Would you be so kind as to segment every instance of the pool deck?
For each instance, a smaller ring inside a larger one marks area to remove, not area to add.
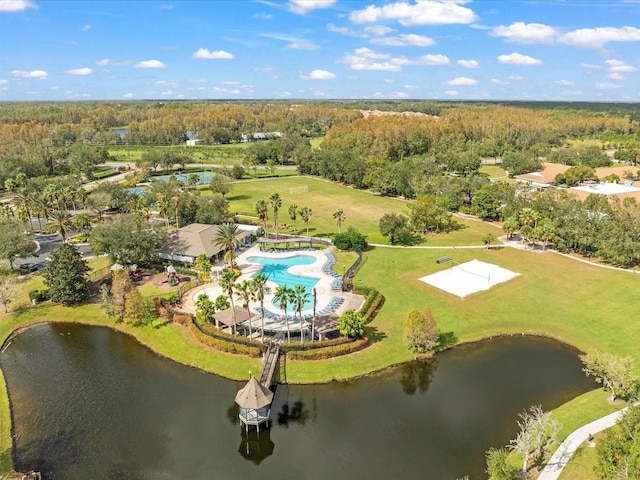
[[[327,254],[331,255],[330,249],[316,250],[291,250],[284,252],[261,251],[257,244],[239,253],[235,261],[242,272],[237,282],[250,279],[261,270],[262,266],[247,260],[251,257],[256,256],[268,258],[285,258],[297,255],[307,255],[315,258],[314,264],[293,266],[288,269],[290,274],[319,278],[315,286],[317,298],[316,313],[317,319],[327,321],[328,317],[337,318],[345,311],[349,309],[359,309],[365,300],[363,296],[347,292],[343,292],[336,281],[337,277],[327,273],[329,260]],[[274,294],[277,284],[267,280],[268,292],[265,296],[264,303],[265,311],[271,312],[264,317],[264,327],[265,331],[279,332],[286,331],[288,327],[291,332],[297,332],[301,329],[299,318],[294,318],[295,312],[288,309],[289,325],[284,321],[284,311],[274,306],[273,301]],[[214,301],[221,294],[225,294],[216,281],[200,286],[183,301],[183,309],[195,313],[195,301],[200,294],[205,293]],[[252,320],[254,329],[260,326],[260,302],[252,302],[249,307],[254,316]],[[301,311],[306,320],[304,327],[308,330],[308,322],[312,316],[313,310],[309,309]]]

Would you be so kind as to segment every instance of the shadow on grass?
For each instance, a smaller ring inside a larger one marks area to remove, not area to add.
[[[242,194],[240,195],[235,195],[229,196],[227,195],[226,199],[229,201],[233,200],[236,201],[247,200],[251,198],[251,196]]]
[[[388,336],[384,333],[379,331],[377,327],[373,327],[369,326],[366,329],[367,334],[370,340],[370,343],[373,344],[383,340],[384,339]]]
[[[444,332],[440,333],[438,340],[438,345],[440,349],[445,349],[449,348],[453,346],[458,343],[458,338],[456,334],[452,331],[448,332]]]
[[[165,321],[158,323],[154,324],[152,328],[157,330],[158,329],[165,327],[170,324],[173,323],[169,320],[165,320]]]

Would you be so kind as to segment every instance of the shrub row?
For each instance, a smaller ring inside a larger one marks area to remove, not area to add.
[[[354,342],[354,338],[341,337],[329,340],[311,342],[309,341],[302,345],[300,342],[286,342],[281,344],[281,350],[286,353],[297,351],[301,351],[314,350],[323,348],[327,347],[331,347]]]
[[[371,322],[384,303],[384,296],[374,287],[357,286],[356,289],[356,293],[366,295],[368,296],[359,311],[364,316],[366,323]]]
[[[238,339],[230,335],[225,334],[221,332],[214,337],[214,336],[201,330],[193,321],[189,321],[188,327],[191,332],[200,342],[217,350],[229,353],[240,354],[255,357],[260,357],[262,354],[262,346],[255,345],[251,344],[237,341]]]
[[[33,290],[29,291],[28,295],[30,300],[33,302],[34,301],[40,303],[38,302],[43,302],[48,300],[49,299],[48,290],[46,289],[44,290]]]
[[[293,350],[287,351],[287,358],[297,360],[317,360],[331,358],[356,352],[365,349],[369,344],[369,339],[366,335],[359,339],[351,339],[347,342],[329,346],[322,346],[319,348],[300,350]]]

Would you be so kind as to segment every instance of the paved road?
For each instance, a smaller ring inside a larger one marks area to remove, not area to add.
[[[47,259],[51,253],[58,249],[62,245],[61,237],[57,234],[35,234],[34,239],[38,245],[38,250],[33,254],[23,258],[19,258],[14,261],[14,266],[17,266],[23,263],[32,263],[38,265],[38,271],[46,267]],[[93,255],[90,246],[87,244],[82,244],[76,246],[85,258]]]
[[[584,426],[579,428],[569,435],[556,451],[551,458],[539,476],[537,480],[557,480],[566,465],[578,447],[589,438],[589,436],[600,432],[615,425],[617,421],[628,408],[623,409],[596,420]]]

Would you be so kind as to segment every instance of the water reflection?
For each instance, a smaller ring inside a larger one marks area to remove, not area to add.
[[[407,363],[401,366],[401,375],[400,382],[404,393],[408,395],[413,395],[418,391],[423,394],[428,390],[433,380],[433,377],[438,365],[436,358],[428,358]]]
[[[251,427],[248,432],[244,429],[241,430],[241,442],[238,451],[243,458],[250,461],[256,465],[258,465],[265,459],[274,453],[275,445],[271,438],[271,433],[270,429],[262,429],[258,430]]]

